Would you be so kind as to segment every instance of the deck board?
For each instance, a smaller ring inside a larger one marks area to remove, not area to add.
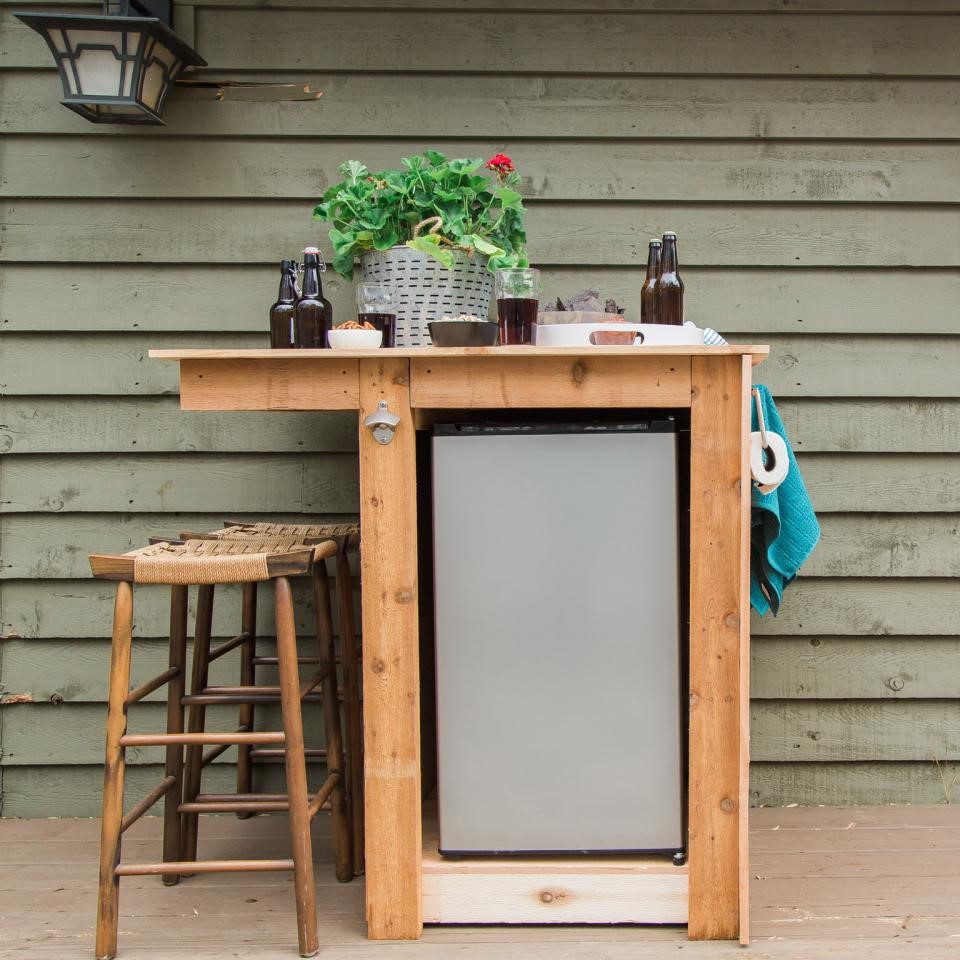
[[[325,818],[315,824],[322,956],[343,960],[446,960],[454,949],[459,960],[545,960],[658,960],[673,956],[695,960],[797,960],[827,956],[840,960],[941,959],[960,958],[960,873],[954,866],[960,839],[960,806],[861,808],[814,807],[764,808],[751,811],[752,945],[746,951],[729,942],[687,942],[684,927],[588,926],[467,926],[427,927],[420,942],[367,942],[362,915],[363,881],[341,886],[334,881]],[[255,954],[263,960],[296,958],[290,879],[286,874],[200,876],[166,889],[154,877],[126,877],[121,890],[120,960],[202,960]],[[12,820],[0,820],[0,958],[56,958],[91,955],[92,947],[98,820]],[[244,823],[224,815],[207,820],[201,855],[282,855],[286,847],[285,820],[263,816]],[[125,857],[134,858],[156,852],[160,824],[157,818],[143,818],[125,838]]]

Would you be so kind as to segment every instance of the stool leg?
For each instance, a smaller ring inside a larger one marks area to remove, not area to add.
[[[285,758],[289,819],[294,867],[295,893],[300,954],[304,957],[314,956],[319,950],[306,771],[298,659],[293,602],[289,580],[283,576],[275,580],[275,607],[279,679],[283,725],[285,736]]]
[[[210,643],[211,639],[214,589],[212,585],[202,585],[198,589],[191,686],[192,694],[199,694],[208,684]],[[185,802],[194,802],[201,789],[203,747],[199,745],[187,746],[183,794]],[[182,860],[187,861],[197,860],[197,852],[199,815],[195,813],[183,814]],[[203,732],[205,727],[205,705],[191,705],[188,714],[188,732]]]
[[[254,658],[256,654],[257,582],[243,584],[241,632],[250,634],[251,639],[245,642],[241,647],[240,685],[252,687],[255,683],[255,669]],[[237,775],[237,794],[252,794],[252,766],[250,754],[251,744],[241,744],[238,748]],[[242,731],[254,731],[254,703],[240,705],[238,729]],[[237,813],[238,818],[244,819],[254,815],[250,813]]]
[[[132,635],[133,593],[131,584],[122,580],[118,585],[115,603],[107,715],[102,820],[95,953],[97,960],[107,960],[115,956],[117,947],[119,896],[119,877],[114,873],[120,857],[121,826],[123,810],[125,759],[120,740],[126,729],[126,702],[129,686]]]
[[[171,587],[170,638],[169,665],[178,671],[170,681],[168,688],[167,711],[167,734],[178,734],[183,732],[184,712],[182,701],[185,686],[188,590],[186,586],[176,585]],[[183,793],[183,746],[170,744],[166,748],[166,777],[175,777],[175,783],[164,799],[163,856],[164,861],[179,861],[181,854],[181,815],[178,809]],[[175,885],[180,879],[179,874],[164,874],[161,881],[166,885]]]
[[[314,565],[313,581],[316,616],[319,668],[330,667],[329,672],[321,683],[326,752],[327,774],[338,773],[340,777],[330,795],[333,844],[337,879],[342,882],[349,882],[354,877],[350,823],[347,811],[345,788],[343,745],[336,671],[329,583],[325,562],[321,561]]]
[[[348,791],[353,842],[353,862],[356,875],[364,873],[364,779],[362,725],[362,705],[360,695],[360,661],[354,614],[352,579],[348,555],[349,537],[344,537],[337,555],[336,585],[343,669],[346,728]]]

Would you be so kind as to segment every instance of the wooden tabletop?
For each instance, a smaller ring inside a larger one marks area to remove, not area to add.
[[[370,350],[336,351],[329,349],[178,349],[149,351],[149,358],[163,360],[194,360],[243,359],[247,360],[308,358],[331,359],[370,359],[372,355],[382,352],[384,356],[392,359],[413,358],[439,359],[485,356],[500,358],[514,357],[528,359],[533,357],[590,355],[629,356],[703,356],[750,355],[754,366],[763,361],[770,354],[768,345],[729,344],[725,346],[692,345],[626,346],[540,347],[530,345],[463,348],[440,348],[431,346],[411,348],[385,348],[381,351]]]

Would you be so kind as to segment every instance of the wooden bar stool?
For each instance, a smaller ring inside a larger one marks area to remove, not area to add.
[[[305,524],[236,521],[227,520],[224,528],[206,533],[190,533],[185,536],[223,540],[275,538],[293,538],[288,542],[317,546],[332,539],[337,543],[335,588],[340,626],[346,742],[347,799],[350,809],[354,870],[359,876],[364,870],[363,758],[361,681],[361,649],[357,642],[353,598],[353,578],[349,561],[349,552],[359,549],[360,527],[358,523]],[[277,755],[276,749],[249,744],[238,747],[237,793],[248,793],[252,788],[252,760]],[[256,667],[276,664],[276,657],[257,655],[255,634],[241,648],[241,684],[254,684]],[[329,617],[329,582],[325,563],[316,563],[312,568],[313,587],[319,632],[324,617]],[[240,725],[253,729],[254,703],[241,707]],[[301,657],[300,663],[316,663],[313,657]],[[251,621],[246,617],[244,623],[255,622],[255,597]]]
[[[335,544],[285,550],[252,539],[246,542],[190,541],[183,543],[161,543],[120,555],[93,555],[90,560],[94,577],[119,581],[115,604],[108,706],[96,944],[97,960],[116,956],[120,876],[160,874],[174,882],[182,875],[205,872],[293,870],[300,955],[313,956],[319,948],[310,831],[310,822],[329,797],[333,812],[335,856],[339,872],[352,876],[351,852],[343,786],[342,747],[332,642],[321,643],[317,673],[302,683],[299,675],[294,613],[289,577],[308,575],[337,549]],[[211,651],[209,647],[214,585],[237,583],[246,585],[272,580],[276,605],[278,688],[249,687],[208,688],[184,697],[188,585],[199,585],[196,645],[206,649],[205,662],[249,641],[245,631]],[[181,821],[204,812],[288,811],[293,856],[289,859],[201,861],[183,856]],[[198,796],[183,802],[183,746],[199,751],[209,744],[218,754],[232,745],[283,746],[287,793],[273,796]],[[131,658],[134,584],[166,584],[172,589],[169,669],[131,691],[129,685]],[[208,733],[201,729],[183,732],[183,707],[261,699],[268,695],[280,700],[283,731]],[[318,686],[322,688],[329,773],[313,797],[308,794],[301,702]],[[166,746],[166,777],[124,817],[123,798],[126,747]],[[163,862],[121,864],[121,834],[165,796]],[[169,683],[166,733],[127,734],[127,708]]]

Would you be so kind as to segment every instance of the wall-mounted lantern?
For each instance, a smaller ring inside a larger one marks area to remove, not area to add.
[[[18,18],[44,37],[56,61],[63,87],[63,104],[94,123],[160,124],[165,100],[177,77],[188,66],[205,66],[206,62],[172,31],[172,0],[103,0],[103,16],[27,13],[16,13]]]

